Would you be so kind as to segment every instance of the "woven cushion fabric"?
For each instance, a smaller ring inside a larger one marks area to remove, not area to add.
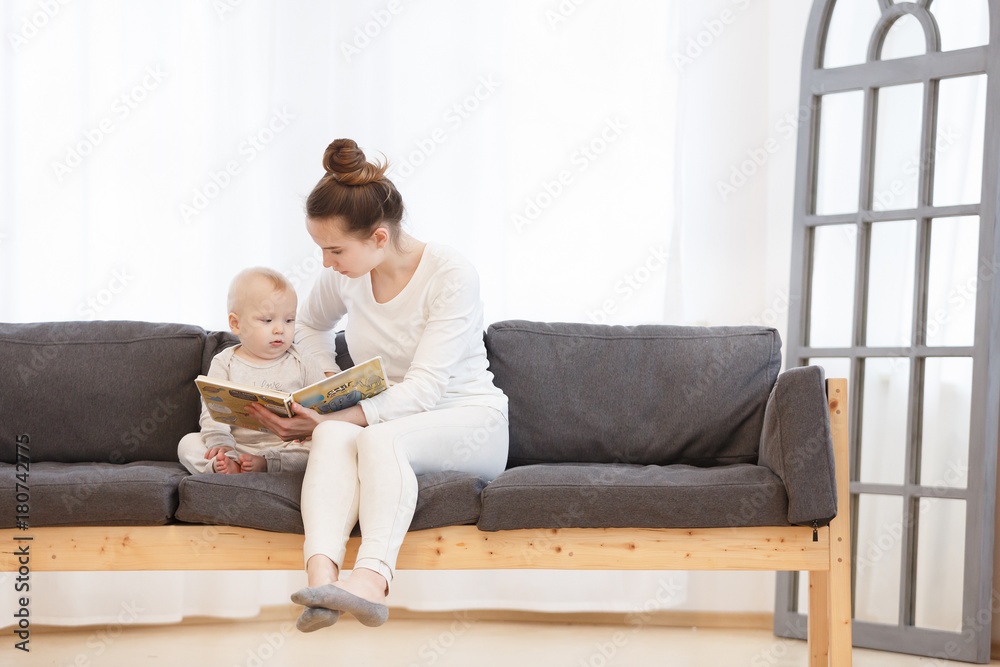
[[[28,521],[29,527],[64,526],[160,525],[170,522],[178,505],[178,484],[189,473],[178,463],[147,461],[122,464],[37,462],[30,465],[28,481],[30,495]],[[12,501],[0,503],[0,528],[14,528],[17,514],[14,502],[17,482],[15,465],[0,464],[0,495]]]
[[[31,461],[126,463],[136,461],[177,461],[177,443],[185,434],[199,430],[200,399],[193,381],[225,340],[222,334],[207,335],[200,327],[182,324],[117,321],[92,321],[22,324],[0,323],[0,367],[8,374],[0,389],[0,462],[14,463],[16,436],[28,435]]]
[[[335,359],[337,366],[342,370],[354,367],[354,363],[347,346],[345,331],[341,330],[336,332],[335,337]]]
[[[304,530],[300,512],[300,500],[303,472],[278,473],[208,474],[189,475],[180,483],[180,502],[175,518],[182,522],[228,525],[278,532],[303,534]],[[481,492],[487,482],[474,475],[452,471],[418,474],[418,494],[416,510],[408,530],[419,530],[451,525],[473,524],[478,520],[481,507]],[[353,534],[360,535],[359,528],[355,526]]]
[[[660,325],[618,326],[570,323],[508,321],[491,324],[487,332],[487,350],[495,382],[509,397],[510,441],[508,467],[538,463],[584,462],[665,465],[680,463],[703,466],[756,462],[765,406],[780,366],[780,340],[776,329],[764,327],[687,327]]]
[[[483,505],[478,527],[485,531],[537,528],[552,529],[572,527],[627,528],[690,528],[787,525],[787,499],[782,481],[766,467],[746,464],[701,468],[680,464],[668,466],[643,466],[628,464],[539,464],[509,469],[488,485],[483,494]]]
[[[208,331],[206,335],[205,348],[203,352],[202,363],[202,369],[199,374],[207,374],[214,356],[229,347],[239,344],[239,338],[228,331]]]
[[[772,469],[785,484],[789,500],[788,519],[790,523],[807,524],[814,522],[825,526],[837,513],[837,495],[833,446],[823,368],[816,366],[807,366],[787,370],[779,376],[766,407],[764,427],[762,433],[758,463]]]

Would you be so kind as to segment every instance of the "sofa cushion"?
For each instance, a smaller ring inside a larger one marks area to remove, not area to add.
[[[539,464],[509,469],[488,485],[483,494],[483,505],[478,527],[485,531],[536,528],[597,527],[676,528],[787,525],[787,499],[782,481],[764,466],[744,464],[702,468],[681,464],[666,466],[643,466],[631,464]]]
[[[178,484],[189,473],[178,463],[149,461],[123,464],[32,462],[29,469],[29,506],[28,523],[30,527],[63,526],[158,525],[168,523],[178,506]],[[15,465],[0,463],[0,496],[13,500],[17,483]],[[16,524],[15,502],[0,502],[0,528],[14,528]]]
[[[236,475],[208,474],[189,475],[180,483],[180,501],[175,518],[182,522],[230,525],[271,531],[304,534],[300,510],[300,496],[304,472],[279,473],[248,473]],[[474,475],[453,471],[417,475],[418,493],[416,510],[408,530],[419,530],[449,525],[474,524],[479,517],[481,506],[481,493],[487,482]],[[353,534],[360,535],[359,528],[355,526]]]
[[[207,368],[212,356],[233,339],[230,334],[207,334],[202,328],[192,325],[119,321],[95,321],[22,324],[0,323],[0,367],[8,373],[0,388],[0,462],[14,463],[16,436],[25,434],[29,437],[31,462],[92,462],[177,461],[177,445],[182,436],[199,428],[200,401],[193,379]]]
[[[586,324],[507,321],[493,324],[487,330],[487,349],[495,382],[509,397],[510,443],[508,467],[538,463],[581,462],[667,465],[681,463],[703,466],[756,462],[765,406],[780,366],[780,341],[776,329],[764,327],[687,327],[660,325],[619,326]]]

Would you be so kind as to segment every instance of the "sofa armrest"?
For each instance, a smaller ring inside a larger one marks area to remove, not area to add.
[[[764,422],[759,448],[758,463],[771,469],[784,483],[788,498],[788,521],[793,524],[827,524],[837,513],[837,497],[833,448],[823,368],[816,366],[807,366],[787,370],[779,375],[766,404]]]

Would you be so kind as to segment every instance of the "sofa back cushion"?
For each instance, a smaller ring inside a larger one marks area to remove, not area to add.
[[[11,463],[16,459],[15,437],[27,434],[31,461],[125,463],[144,460],[177,461],[177,444],[183,435],[199,430],[200,399],[193,381],[197,375],[206,371],[213,355],[236,340],[230,333],[209,333],[193,325],[120,321],[24,323],[0,323],[0,364],[5,376],[0,386],[0,461]]]
[[[510,439],[508,467],[540,463],[579,462],[666,465],[677,463],[704,466],[757,462],[765,406],[780,367],[780,340],[776,329],[765,327],[689,327],[662,325],[625,326],[570,323],[543,323],[514,320],[491,324],[486,333],[487,350],[495,382],[509,397]]]

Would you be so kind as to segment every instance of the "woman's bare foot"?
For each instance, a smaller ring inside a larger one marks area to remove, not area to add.
[[[232,474],[236,474],[240,472],[240,464],[231,458],[226,456],[224,452],[219,452],[213,461],[213,470],[217,473]]]
[[[309,587],[316,587],[336,582],[339,578],[339,569],[335,563],[328,557],[322,554],[315,554],[309,558],[306,564],[306,568]]]
[[[242,472],[267,472],[267,466],[266,459],[262,456],[246,454],[240,454],[239,466]]]

